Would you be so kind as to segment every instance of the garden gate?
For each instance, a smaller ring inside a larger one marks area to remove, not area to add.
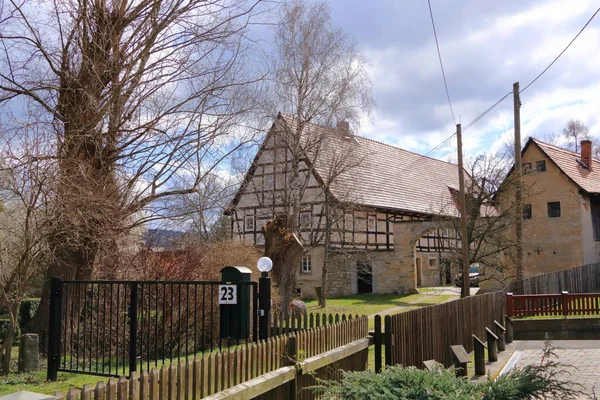
[[[222,347],[258,340],[258,302],[256,282],[193,281],[64,281],[54,278],[51,285],[48,366],[48,379],[56,380],[58,371],[73,372],[104,376],[128,375],[137,370],[160,366],[167,361],[186,359],[196,354]],[[239,307],[245,308],[239,317]]]

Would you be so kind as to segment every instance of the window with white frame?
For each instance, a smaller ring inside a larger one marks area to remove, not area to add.
[[[371,232],[375,232],[377,228],[377,220],[376,216],[372,215],[369,215],[368,218],[368,231]]]
[[[255,229],[255,216],[251,215],[247,216],[245,216],[244,223],[244,228],[245,232],[253,232]]]
[[[309,254],[305,254],[302,259],[301,264],[301,272],[304,273],[312,273],[312,268],[311,255]]]

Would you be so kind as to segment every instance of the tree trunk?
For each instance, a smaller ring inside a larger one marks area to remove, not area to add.
[[[262,228],[265,239],[265,255],[271,258],[273,265],[272,274],[274,282],[279,287],[280,300],[280,304],[277,305],[279,310],[287,317],[289,313],[289,306],[296,283],[296,272],[299,267],[304,251],[304,249],[298,238],[288,226],[290,216],[280,216],[270,221]]]
[[[324,249],[322,270],[321,279],[321,294],[320,303],[321,307],[326,307],[326,302],[328,290],[328,259],[330,242],[331,228],[330,203],[329,205],[330,198],[326,193],[326,196],[324,208],[325,218],[325,224]]]
[[[5,341],[0,348],[0,364],[1,374],[7,376],[10,371],[11,353],[14,342],[14,339],[16,335],[18,324],[17,319],[20,302],[15,303],[17,304],[9,308],[10,320],[10,325],[8,334]]]
[[[47,269],[40,304],[28,330],[38,334],[40,343],[40,351],[45,354],[47,353],[47,345],[49,318],[49,306],[50,284],[51,278],[60,278],[64,280],[88,280],[92,278],[92,268],[97,246],[94,242],[89,242],[88,246],[73,246],[65,245],[53,246],[53,261]]]

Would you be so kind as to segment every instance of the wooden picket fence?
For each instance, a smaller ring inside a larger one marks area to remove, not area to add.
[[[560,293],[564,291],[571,293],[591,293],[600,292],[600,263],[593,263],[569,269],[551,272],[546,274],[535,276],[519,281],[511,282],[507,287],[505,291],[516,295],[541,294],[553,294]]]
[[[229,389],[233,394],[251,387],[254,398],[289,398],[293,394],[302,400],[315,398],[311,391],[301,389],[315,385],[315,377],[326,379],[339,379],[339,369],[354,370],[366,370],[369,343],[368,334],[368,318],[363,316],[341,320],[336,323],[272,337],[266,340],[200,356],[141,371],[132,373],[130,377],[110,378],[107,383],[100,382],[96,385],[85,384],[82,389],[70,388],[66,393],[56,392],[55,397],[59,400],[187,400],[206,398],[228,398],[229,394],[223,392]],[[247,384],[257,379],[259,384]],[[269,380],[269,373],[275,378]]]
[[[359,315],[355,315],[318,313],[309,313],[294,316],[292,315],[285,316],[281,313],[271,313],[271,335],[274,336],[318,327],[325,326],[341,322],[355,318],[359,318]]]
[[[385,345],[385,365],[397,365],[422,367],[424,361],[433,359],[447,367],[453,363],[450,351],[450,345],[462,345],[469,354],[473,349],[473,335],[484,339],[486,335],[486,328],[493,328],[495,320],[502,324],[506,306],[506,294],[502,291],[484,294],[468,297],[433,306],[416,309],[393,315],[385,316],[385,329],[376,326],[382,319],[375,317],[376,332],[385,331],[380,335],[376,333],[376,337],[382,337],[381,345]],[[380,365],[377,358],[381,354],[380,341],[376,339],[376,368]]]
[[[560,294],[545,294],[519,295],[507,294],[507,315],[510,317],[552,316],[589,315],[600,315],[600,293],[581,293],[571,294],[567,292],[563,292]]]

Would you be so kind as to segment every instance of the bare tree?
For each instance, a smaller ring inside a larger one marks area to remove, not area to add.
[[[336,122],[344,120],[353,122],[356,127],[361,117],[370,115],[373,105],[365,59],[357,50],[354,42],[339,28],[332,25],[329,9],[325,3],[318,2],[312,4],[296,0],[282,8],[280,20],[275,33],[275,78],[273,84],[273,104],[267,104],[274,109],[278,108],[292,118],[279,118],[279,136],[286,162],[288,181],[278,203],[286,217],[274,221],[286,224],[280,228],[288,234],[297,232],[299,214],[309,180],[323,151],[326,137],[334,131],[321,127],[334,127]],[[280,285],[281,299],[284,311],[295,286],[295,276],[302,254],[294,251],[295,257],[286,257],[281,265],[275,264],[274,278]],[[279,248],[266,241],[266,255],[279,259]],[[340,173],[339,169],[326,178],[332,178],[325,186],[331,185]],[[349,134],[348,126],[341,126],[345,131]]]
[[[13,152],[10,143],[3,143],[3,156],[0,162],[0,204],[4,205],[0,213],[0,308],[7,310],[10,323],[7,337],[0,346],[0,372],[6,376],[9,372],[12,346],[18,330],[18,313],[22,299],[33,294],[41,283],[40,276],[50,257],[46,239],[50,233],[48,217],[52,193],[48,191],[50,181],[54,179],[54,172],[45,161],[31,161],[24,156],[34,149],[38,152],[40,143],[20,140],[17,154]]]
[[[246,38],[247,25],[266,8],[257,0],[172,0],[58,1],[52,2],[7,0],[0,9],[0,102],[5,110],[17,110],[12,117],[18,126],[23,123],[21,115],[35,112],[41,133],[54,143],[55,152],[51,156],[58,172],[55,188],[49,242],[53,260],[46,274],[47,278],[85,279],[91,278],[98,253],[117,245],[115,238],[135,225],[166,217],[161,201],[170,197],[194,193],[208,176],[233,153],[245,145],[254,133],[245,118],[258,100],[253,88],[263,77],[248,67],[252,41]],[[40,331],[47,326],[47,293],[46,289],[35,320]],[[6,125],[6,133],[14,128]]]
[[[576,119],[570,119],[565,127],[562,132],[564,136],[568,139],[573,141],[573,148],[575,152],[579,152],[579,143],[582,139],[586,139],[588,137],[589,131],[588,127],[581,121]]]
[[[465,186],[466,195],[467,225],[467,242],[469,246],[469,264],[479,264],[482,274],[481,279],[491,278],[503,280],[512,277],[508,274],[514,273],[511,267],[514,263],[514,252],[516,248],[516,241],[512,232],[514,225],[515,213],[524,213],[526,210],[517,210],[514,193],[518,181],[514,175],[514,171],[507,178],[506,162],[502,156],[486,155],[480,155],[468,162]],[[448,253],[445,258],[460,265],[462,261],[461,241],[458,235],[460,231],[460,219],[448,217],[457,209],[459,202],[458,190],[453,190],[453,204],[447,204],[442,207],[442,216],[437,219],[439,228],[447,237],[444,247],[448,248]],[[532,186],[523,188],[526,195],[532,195]]]

